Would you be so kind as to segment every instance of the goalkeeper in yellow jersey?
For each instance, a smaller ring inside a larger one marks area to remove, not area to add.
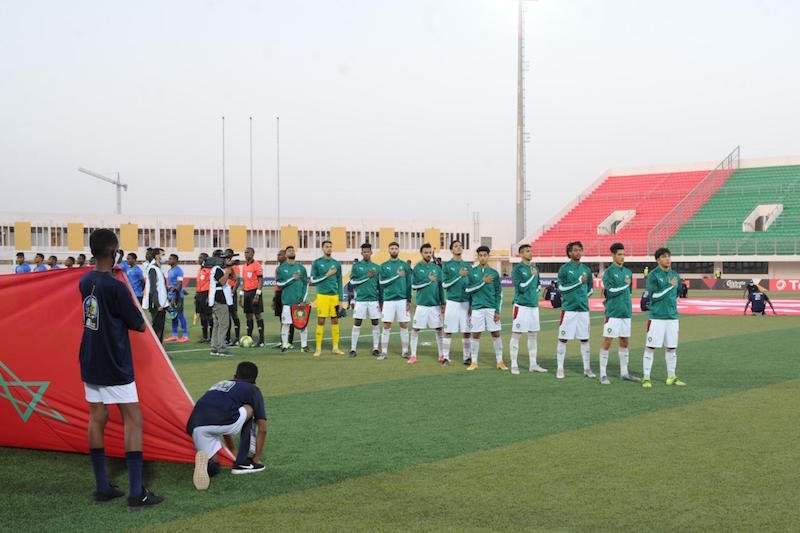
[[[332,258],[332,243],[329,239],[322,243],[323,256],[313,261],[310,276],[310,284],[316,286],[317,296],[317,320],[315,357],[320,357],[324,332],[325,318],[331,318],[331,331],[333,348],[332,353],[338,355],[344,354],[339,348],[339,340],[340,336],[338,318],[340,303],[343,299],[342,268],[340,262]]]

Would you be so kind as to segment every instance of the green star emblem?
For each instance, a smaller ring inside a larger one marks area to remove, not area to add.
[[[0,398],[7,398],[23,421],[27,422],[32,414],[36,412],[63,422],[68,423],[66,419],[57,411],[49,406],[43,398],[50,382],[46,381],[22,381],[0,360]],[[12,395],[11,388],[21,390],[16,396],[30,396],[30,400],[27,402]]]

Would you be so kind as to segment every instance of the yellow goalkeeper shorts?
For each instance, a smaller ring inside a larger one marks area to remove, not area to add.
[[[339,299],[338,295],[333,295],[317,294],[317,318],[338,317],[338,312],[337,308],[339,305]]]

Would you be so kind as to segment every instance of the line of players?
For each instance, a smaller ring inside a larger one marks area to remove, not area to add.
[[[24,252],[17,252],[14,271],[15,274],[23,274],[33,272],[40,272],[50,270],[57,270],[63,268],[78,268],[86,265],[86,255],[82,253],[76,257],[70,256],[65,259],[63,265],[58,264],[58,258],[54,255],[49,256],[46,260],[44,254],[40,253],[35,253],[33,265],[27,262],[25,256]]]
[[[368,242],[361,247],[362,260],[354,264],[349,280],[355,291],[350,357],[355,357],[363,320],[370,320],[372,327],[372,353],[379,360],[387,359],[390,333],[394,322],[399,323],[402,354],[409,364],[416,364],[420,330],[435,330],[440,365],[449,366],[453,334],[462,334],[463,364],[471,371],[478,369],[480,335],[488,331],[491,336],[497,370],[506,371],[500,334],[503,297],[499,273],[488,265],[490,248],[483,246],[476,249],[478,264],[473,266],[462,259],[463,244],[455,240],[451,245],[452,259],[439,266],[433,259],[431,244],[421,246],[421,260],[413,269],[399,257],[399,245],[393,241],[388,247],[390,259],[379,265],[372,261],[372,247]],[[621,380],[640,382],[644,388],[651,388],[650,376],[655,349],[665,348],[668,385],[685,386],[676,376],[678,333],[677,289],[681,283],[680,276],[671,267],[671,253],[662,247],[654,253],[658,266],[647,278],[647,290],[650,296],[649,318],[643,359],[644,377],[639,379],[628,372],[632,308],[631,302],[632,272],[624,266],[625,253],[623,244],[617,243],[611,247],[612,263],[604,273],[605,307],[604,339],[600,353],[600,384],[609,384],[607,365],[612,341],[618,338]],[[341,264],[331,257],[332,245],[328,240],[322,244],[323,256],[313,262],[309,276],[304,266],[295,261],[293,247],[286,248],[286,260],[277,270],[275,287],[281,290],[282,316],[282,351],[289,349],[289,327],[293,323],[290,308],[307,301],[309,284],[317,287],[316,357],[320,357],[326,319],[331,319],[332,352],[340,355],[338,317],[343,295]],[[596,378],[590,364],[589,327],[589,297],[593,291],[592,272],[581,260],[583,248],[579,241],[567,244],[568,262],[559,269],[558,287],[563,299],[557,349],[557,379],[563,379],[567,341],[575,339],[580,342],[585,377]],[[526,333],[530,372],[548,372],[537,363],[537,337],[540,326],[538,305],[539,273],[533,262],[530,245],[522,245],[518,251],[522,260],[513,268],[512,277],[515,289],[511,339],[509,343],[511,374],[519,374],[520,339]],[[416,290],[416,307],[412,323],[410,313],[411,292]],[[301,330],[301,348],[307,349],[306,327]]]

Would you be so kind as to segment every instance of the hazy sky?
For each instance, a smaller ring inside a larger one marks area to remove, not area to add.
[[[119,171],[131,190],[123,196],[124,213],[221,214],[221,115],[226,115],[228,214],[249,213],[248,116],[254,116],[256,216],[275,216],[275,115],[281,116],[282,213],[287,216],[363,215],[367,217],[467,219],[468,205],[486,219],[512,221],[514,205],[516,103],[516,1],[508,0],[142,1],[3,1],[0,6],[0,211],[114,212],[114,188],[76,172],[78,165],[109,174]],[[542,0],[527,7],[527,121],[532,140],[528,146],[529,228],[542,222],[608,168],[719,159],[739,143],[744,157],[800,154],[800,1],[744,1]]]

